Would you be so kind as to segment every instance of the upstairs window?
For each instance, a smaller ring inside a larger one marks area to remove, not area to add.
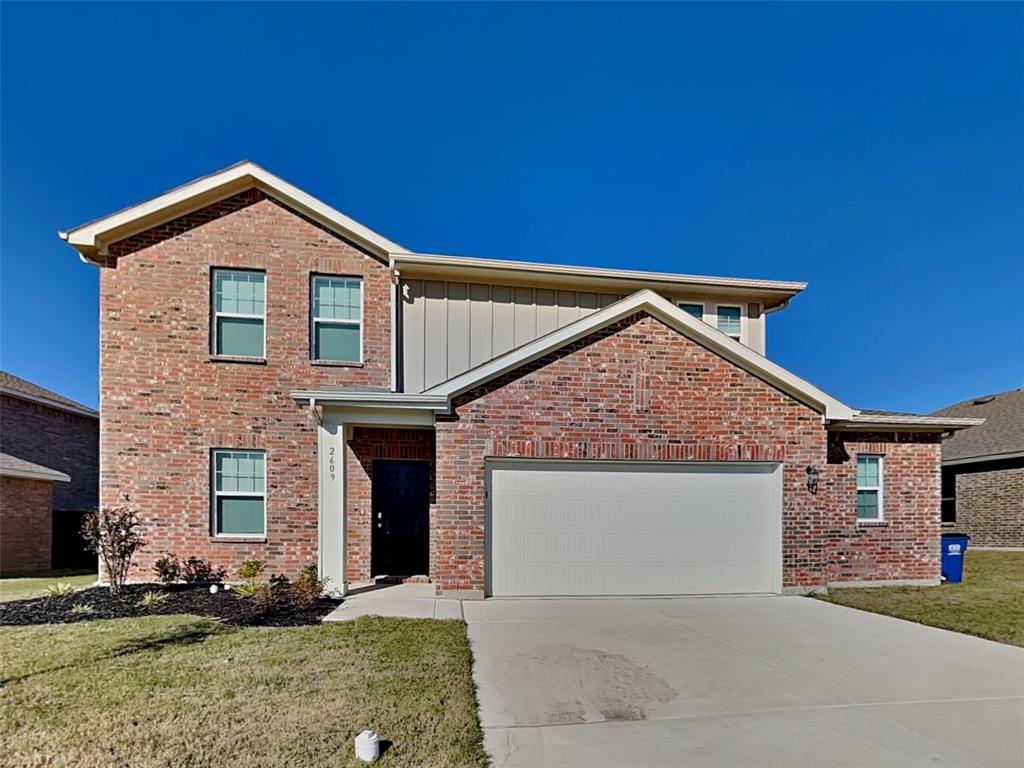
[[[883,460],[881,456],[857,456],[857,491],[856,514],[858,522],[868,522],[879,521],[883,519]]]
[[[741,335],[741,308],[734,306],[718,306],[717,311],[717,326],[719,330],[739,342]]]
[[[680,303],[679,307],[696,319],[703,320],[704,308],[702,304],[696,303]]]
[[[265,358],[265,274],[261,272],[218,269],[213,271],[213,301],[214,313],[213,350],[216,355],[257,358]]]
[[[214,450],[213,455],[213,494],[214,500],[213,521],[214,535],[221,536],[263,537],[266,533],[265,498],[265,454],[261,451]]]
[[[311,303],[312,323],[311,355],[314,360],[358,363],[362,362],[362,280],[357,278],[314,276],[312,280],[312,299]]]

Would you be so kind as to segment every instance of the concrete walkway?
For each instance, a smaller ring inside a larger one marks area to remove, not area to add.
[[[341,605],[325,617],[323,621],[347,621],[366,615],[409,618],[463,619],[461,603],[457,600],[435,598],[435,588],[433,584],[408,583],[391,585],[381,584],[358,584],[351,587],[348,595]]]
[[[809,599],[793,597],[573,600],[494,600],[463,603],[475,658],[474,669],[486,745],[497,768],[574,766],[647,768],[665,766],[819,768],[839,766],[1005,768],[1024,766],[1024,650]]]

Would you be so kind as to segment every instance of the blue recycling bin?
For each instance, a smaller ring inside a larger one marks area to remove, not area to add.
[[[969,535],[954,533],[943,533],[941,539],[942,550],[941,555],[941,568],[943,580],[947,583],[960,583],[963,578],[963,559],[969,543]]]

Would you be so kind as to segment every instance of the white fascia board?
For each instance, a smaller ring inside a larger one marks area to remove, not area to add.
[[[70,476],[64,473],[54,470],[40,468],[39,470],[0,467],[0,477],[9,477],[57,482],[70,482]]]
[[[402,393],[384,393],[346,392],[315,390],[300,390],[289,393],[294,400],[307,401],[312,405],[358,408],[380,408],[440,411],[446,410],[448,406],[448,398],[444,396],[436,396]]]
[[[600,268],[456,256],[403,252],[394,255],[392,262],[395,266],[409,265],[500,270],[523,273],[539,273],[579,277],[591,277],[648,282],[676,283],[680,284],[789,292],[795,295],[808,287],[806,282],[708,276],[606,268]]]
[[[254,187],[287,204],[349,239],[367,247],[385,259],[395,252],[405,252],[404,248],[253,163],[246,161],[181,186],[147,201],[58,234],[86,257],[102,252],[112,243],[171,220],[245,190]]]
[[[693,317],[655,292],[645,288],[594,313],[428,390],[424,394],[454,397],[500,375],[532,361],[639,311],[645,311],[700,344],[766,382],[821,412],[826,419],[851,419],[857,411],[704,322]]]
[[[853,428],[862,430],[875,428],[882,429],[945,431],[953,431],[979,425],[985,422],[985,418],[958,418],[910,415],[866,414],[858,414],[851,418],[845,419],[836,419],[834,423],[830,424],[830,428],[839,430]]]

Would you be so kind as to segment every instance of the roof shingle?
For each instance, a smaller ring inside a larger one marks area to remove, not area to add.
[[[19,377],[4,371],[0,371],[0,391],[16,396],[20,394],[25,396],[29,399],[47,401],[54,407],[93,416],[99,416],[98,412],[94,409],[44,388]]]
[[[972,398],[936,411],[933,415],[956,417],[985,417],[985,424],[968,428],[955,433],[943,441],[943,462],[993,457],[1024,452],[1024,389],[1017,389],[997,394]]]

